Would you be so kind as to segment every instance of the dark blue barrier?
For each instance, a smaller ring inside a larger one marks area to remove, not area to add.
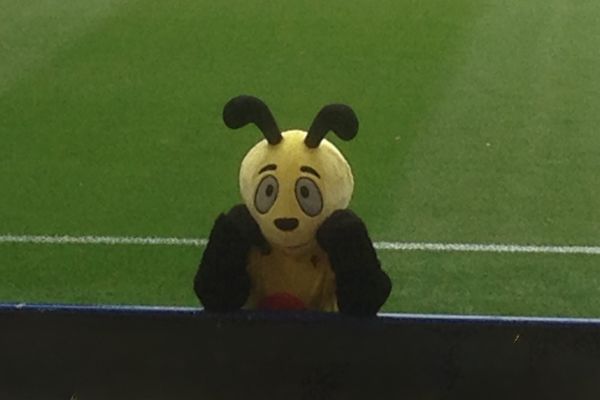
[[[0,399],[244,399],[248,398],[307,399],[367,399],[396,398],[419,399],[555,399],[600,399],[600,320],[420,315],[383,315],[375,319],[361,320],[334,314],[308,313],[238,313],[226,315],[213,315],[189,308],[133,307],[87,307],[52,305],[0,305]]]

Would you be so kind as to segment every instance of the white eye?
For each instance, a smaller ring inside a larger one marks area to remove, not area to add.
[[[264,214],[268,212],[275,202],[278,194],[278,182],[276,178],[272,175],[268,175],[262,179],[257,188],[255,195],[255,207],[259,213]]]
[[[323,205],[323,201],[321,193],[315,182],[309,178],[304,177],[297,179],[295,190],[297,200],[304,213],[312,217],[317,216],[322,211]]]

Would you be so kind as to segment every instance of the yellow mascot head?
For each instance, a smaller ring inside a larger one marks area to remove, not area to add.
[[[350,107],[340,104],[333,104],[323,107],[315,118],[308,131],[296,130],[280,131],[268,107],[260,100],[251,96],[239,96],[229,101],[223,110],[223,118],[227,126],[235,130],[252,122],[263,132],[265,139],[256,144],[246,155],[241,164],[239,179],[241,195],[249,211],[258,224],[264,236],[271,245],[292,251],[314,244],[316,232],[321,223],[336,210],[347,208],[352,195],[354,184],[351,168],[341,152],[329,141],[324,138],[327,132],[332,131],[345,140],[353,139],[358,130],[358,120]]]

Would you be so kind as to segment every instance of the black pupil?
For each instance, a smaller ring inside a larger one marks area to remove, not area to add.
[[[265,192],[268,197],[272,196],[273,192],[274,192],[274,188],[272,184],[270,184],[266,187],[266,191]]]
[[[300,193],[303,198],[308,198],[309,196],[309,191],[307,187],[306,186],[302,186],[300,189]]]

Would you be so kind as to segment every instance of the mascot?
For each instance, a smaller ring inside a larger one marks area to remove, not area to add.
[[[390,295],[391,285],[389,278],[381,268],[365,225],[359,217],[347,208],[353,192],[354,181],[350,166],[337,148],[323,137],[331,130],[343,140],[351,140],[358,132],[358,120],[350,107],[340,104],[326,105],[318,114],[307,132],[300,130],[281,131],[269,109],[261,100],[251,96],[239,96],[229,101],[223,109],[224,123],[234,130],[253,122],[266,137],[248,152],[241,163],[239,182],[243,203],[220,215],[215,222],[194,281],[195,292],[207,311],[226,312],[242,309],[335,311],[354,316],[374,316]]]

